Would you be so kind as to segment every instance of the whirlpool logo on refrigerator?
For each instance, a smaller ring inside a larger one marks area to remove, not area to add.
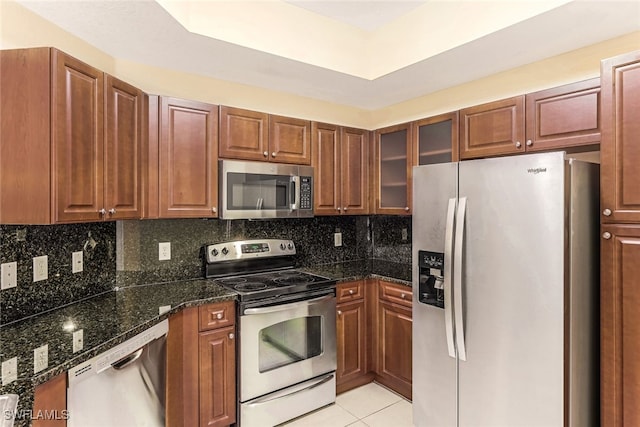
[[[547,172],[547,168],[538,167],[536,168],[531,168],[527,169],[527,172],[532,174],[536,175],[540,173],[545,173]]]

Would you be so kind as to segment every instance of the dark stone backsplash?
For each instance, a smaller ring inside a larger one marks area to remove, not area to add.
[[[116,224],[111,222],[47,226],[0,226],[0,263],[17,262],[17,287],[0,291],[0,324],[4,324],[90,297],[114,289],[116,281]],[[36,282],[33,281],[33,257],[48,255],[48,279]],[[83,251],[83,272],[71,273],[72,252]]]
[[[411,264],[411,217],[381,216],[336,216],[303,219],[245,220],[189,219],[127,221],[44,226],[0,226],[0,261],[4,263],[16,261],[18,265],[18,287],[0,291],[0,324],[8,323],[109,291],[116,287],[191,279],[202,277],[202,245],[240,239],[265,238],[282,238],[294,240],[297,248],[296,267],[304,267],[335,264],[343,262],[381,260],[402,264]],[[48,280],[33,283],[32,257],[48,255]],[[71,273],[71,256],[74,251],[83,251],[84,271],[76,274]],[[171,260],[158,261],[158,246],[160,242],[171,242]],[[334,247],[334,232],[342,232],[342,246]],[[403,240],[402,229],[407,229],[407,239]]]

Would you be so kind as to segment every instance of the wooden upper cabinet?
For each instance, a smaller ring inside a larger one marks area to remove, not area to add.
[[[104,73],[58,51],[53,50],[53,92],[54,96],[52,124],[53,128],[52,144],[54,177],[54,197],[56,201],[55,222],[67,222],[102,219],[106,211],[103,203],[104,185],[103,161],[104,149],[103,115],[104,111]]]
[[[2,106],[0,133],[2,144],[0,156],[0,177],[2,188],[0,195],[0,222],[18,224],[43,224],[91,221],[140,217],[140,151],[142,124],[142,92],[54,48],[33,48],[1,51],[2,70],[0,80]]]
[[[423,165],[441,163],[445,163],[459,160],[458,149],[458,112],[452,112],[412,122],[413,151],[414,165]]]
[[[501,100],[467,108],[460,110],[460,158],[465,159],[515,153],[524,152],[525,128],[524,96],[517,97]]]
[[[601,65],[602,101],[601,185],[601,217],[604,222],[640,222],[640,50],[602,61]]]
[[[265,113],[224,106],[220,106],[220,128],[219,157],[235,159],[309,165],[311,161],[310,135],[311,131],[309,121],[286,117],[271,115]]]
[[[219,157],[250,160],[265,160],[269,158],[268,133],[268,114],[224,106],[220,106],[220,128]]]
[[[375,199],[375,214],[411,214],[411,185],[412,173],[411,169],[413,165],[412,156],[413,150],[411,146],[411,123],[407,123],[376,130],[374,138],[374,187],[376,192]]]
[[[218,152],[217,147],[218,125],[218,107],[210,104],[160,96],[159,105],[158,182],[159,200],[159,216],[163,218],[207,217],[217,217],[218,189],[217,182]],[[154,199],[150,194],[150,201]]]
[[[106,108],[105,121],[105,154],[104,159],[105,195],[104,204],[108,217],[112,219],[127,219],[140,218],[142,214],[141,197],[142,193],[141,172],[141,158],[142,138],[144,125],[143,114],[143,95],[142,90],[106,74],[105,85]]]
[[[540,91],[516,97],[467,108],[460,111],[460,158],[464,159],[529,152],[567,149],[574,150],[578,147],[596,147],[601,139],[600,79],[596,78]]]
[[[314,215],[359,214],[365,214],[369,212],[369,168],[369,144],[368,131],[359,129],[345,128],[334,125],[313,122],[312,127],[312,164],[314,168]]]
[[[559,149],[585,145],[591,145],[600,143],[601,136],[600,125],[601,120],[600,107],[600,78],[592,79],[537,92],[526,95],[526,151],[538,151]]]
[[[310,128],[310,122],[306,120],[270,115],[269,118],[269,159],[274,162],[298,164],[311,165]]]
[[[638,356],[640,349],[640,311],[637,306],[640,302],[640,225],[611,225],[607,224],[602,227],[603,236],[609,236],[601,239],[601,290],[600,294],[601,360],[601,422],[603,427],[628,427],[640,425],[640,408],[637,403],[640,399],[640,360]]]

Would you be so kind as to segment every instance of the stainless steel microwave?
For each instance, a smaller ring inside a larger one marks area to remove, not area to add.
[[[309,166],[230,160],[219,160],[219,175],[220,219],[248,219],[271,218],[313,217],[313,168]]]

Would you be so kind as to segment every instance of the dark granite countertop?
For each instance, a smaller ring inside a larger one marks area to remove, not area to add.
[[[235,299],[237,294],[216,284],[213,280],[197,279],[184,281],[125,287],[58,309],[0,327],[0,354],[3,360],[18,357],[18,379],[5,386],[0,386],[0,394],[19,394],[19,405],[15,426],[30,425],[28,411],[32,408],[33,392],[36,386],[109,349],[187,307]],[[362,260],[308,267],[303,270],[334,279],[340,282],[376,277],[411,286],[411,266],[384,260]],[[33,374],[33,349],[48,344],[48,368],[38,374]],[[84,349],[76,353],[72,351],[72,333],[83,329]],[[172,307],[160,315],[160,307]]]

